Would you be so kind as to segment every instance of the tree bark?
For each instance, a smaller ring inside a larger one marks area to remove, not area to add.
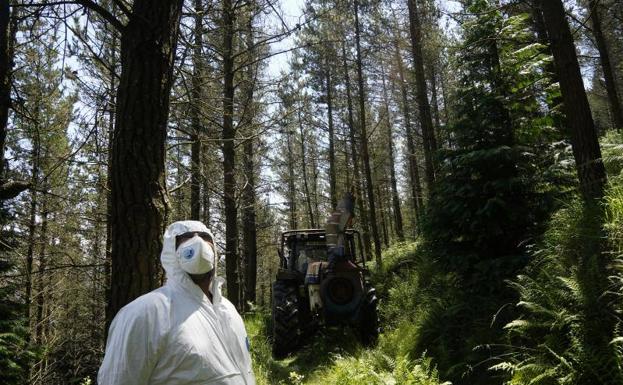
[[[244,157],[243,161],[246,178],[246,184],[243,193],[244,208],[243,211],[243,239],[245,254],[245,303],[250,302],[255,304],[256,298],[257,266],[257,240],[256,219],[255,204],[256,206],[255,183],[255,167],[253,159],[254,155],[254,147],[253,139],[249,138],[244,146]]]
[[[294,158],[292,146],[292,132],[286,128],[287,132],[286,134],[287,144],[287,163],[289,180],[288,181],[288,189],[290,220],[290,229],[296,229],[298,226],[297,216],[296,199],[296,193],[294,179]]]
[[[246,179],[246,183],[243,189],[243,210],[242,214],[243,228],[243,242],[245,254],[245,266],[244,305],[246,310],[248,310],[248,303],[256,303],[257,265],[257,240],[256,213],[255,209],[256,203],[255,178],[254,145],[253,119],[255,115],[254,98],[256,71],[256,65],[247,65],[247,73],[245,119],[245,127],[247,131],[247,138],[244,144],[243,157],[243,166]],[[247,47],[254,47],[253,27],[252,24],[253,19],[250,16],[247,31]],[[251,49],[250,56],[254,59],[254,50]]]
[[[223,40],[223,128],[222,135],[223,143],[222,147],[223,155],[224,185],[224,201],[226,236],[226,273],[228,298],[236,308],[240,309],[239,291],[240,293],[238,250],[238,228],[236,200],[235,159],[235,129],[233,125],[233,102],[235,89],[234,84],[234,67],[233,44],[235,29],[235,15],[232,0],[222,0]]]
[[[429,198],[432,193],[433,186],[435,181],[435,160],[436,142],[428,97],[427,87],[424,68],[422,48],[422,37],[421,26],[418,11],[417,0],[407,0],[409,13],[411,42],[416,81],[416,94],[419,111],[423,138],[425,165],[425,171]]]
[[[603,198],[606,179],[605,169],[601,159],[601,153],[590,109],[582,80],[574,43],[569,26],[565,18],[565,11],[561,0],[540,0],[540,3],[549,37],[551,49],[560,78],[560,85],[563,102],[563,107],[569,128],[572,147],[582,195],[587,202]]]
[[[111,303],[112,297],[111,289],[112,285],[112,223],[110,216],[113,210],[112,205],[111,184],[112,162],[112,151],[108,151],[106,162],[107,162],[106,193],[106,210],[107,214],[106,223],[106,243],[104,275],[105,283],[105,299],[107,304]],[[116,74],[118,45],[117,32],[112,30],[111,45],[111,58],[110,81],[108,91],[109,95],[108,128],[108,143],[109,147],[113,145],[114,140],[116,101]],[[115,314],[108,314],[112,310],[110,306],[106,306],[105,312],[105,316],[107,324],[111,321]],[[104,333],[104,345],[107,338],[108,328],[106,327]],[[112,9],[114,15],[115,11],[114,5]]]
[[[201,216],[201,163],[202,158],[201,153],[202,148],[201,141],[202,133],[201,118],[201,102],[202,73],[203,18],[204,16],[203,0],[194,0],[195,13],[194,18],[194,38],[192,54],[193,70],[191,84],[191,123],[192,127],[191,146],[191,219],[196,220],[200,220]]]
[[[435,150],[439,149],[438,148],[437,138],[439,138],[441,127],[441,123],[439,110],[437,90],[437,82],[436,78],[437,76],[437,72],[435,67],[437,63],[431,63],[429,70],[430,83],[431,89],[431,99],[432,109],[434,121],[434,131],[433,129],[435,140]]]
[[[202,180],[202,192],[203,190],[202,199],[202,220],[205,225],[209,227],[210,225],[211,217],[210,204],[211,200],[210,193],[210,188],[212,188],[211,181],[207,180],[209,179],[204,177],[200,180]],[[208,164],[209,158],[206,153],[207,144],[201,142],[201,148],[202,160],[201,160],[204,165]]]
[[[149,0],[135,0],[133,10],[122,33],[121,50],[121,75],[117,99],[115,129],[112,146],[111,173],[111,255],[112,265],[111,280],[112,286],[107,317],[113,317],[119,309],[135,298],[157,287],[161,273],[159,258],[162,247],[161,239],[168,210],[168,199],[165,181],[165,146],[169,106],[169,96],[172,83],[173,66],[183,0],[155,3]]]
[[[369,209],[371,232],[374,245],[375,256],[378,270],[382,267],[381,250],[375,207],[374,190],[369,157],[367,130],[366,124],[365,95],[360,38],[359,7],[359,0],[354,0],[354,6],[355,22],[356,58],[359,92],[359,118],[361,138],[361,154],[363,162],[366,182],[366,187]]]
[[[5,152],[8,118],[11,105],[11,96],[12,74],[13,60],[15,39],[17,28],[17,17],[11,15],[9,0],[4,0],[0,6],[0,201],[10,199],[15,197],[32,185],[24,181],[5,181]]]
[[[347,99],[348,121],[351,150],[353,165],[353,174],[356,201],[360,208],[361,223],[363,236],[364,250],[367,259],[371,256],[371,243],[369,225],[366,208],[363,199],[363,195],[361,187],[361,175],[359,167],[359,157],[358,155],[353,114],[353,103],[351,91],[351,86],[345,46],[343,45],[342,47],[345,84]]]
[[[610,52],[602,28],[600,12],[600,7],[597,0],[588,0],[590,18],[592,23],[593,36],[594,36],[599,53],[603,74],[604,74],[605,86],[610,106],[614,128],[618,130],[623,130],[623,112],[616,86],[612,63],[610,57]]]
[[[34,255],[34,251],[36,235],[36,226],[37,200],[37,192],[31,189],[31,195],[29,211],[28,238],[28,245],[26,255],[26,302],[25,306],[26,312],[26,318],[29,323],[32,323],[31,316],[32,290],[33,278],[32,278]],[[33,177],[36,173],[36,169],[33,166]],[[30,332],[28,337],[30,338]]]
[[[401,95],[401,103],[402,111],[406,133],[407,147],[408,170],[411,181],[410,185],[411,197],[414,211],[413,213],[415,221],[413,227],[418,235],[420,230],[421,218],[423,214],[423,210],[424,206],[422,196],[422,190],[419,172],[419,166],[417,158],[412,124],[411,119],[411,113],[408,95],[407,85],[404,72],[404,69],[397,36],[394,40],[395,59],[398,69],[400,91]]]
[[[378,217],[380,224],[380,233],[382,237],[382,241],[385,247],[389,247],[389,241],[388,222],[386,219],[386,209],[384,204],[383,204],[385,197],[382,193],[381,187],[381,183],[377,183],[375,186],[376,191],[376,195],[379,201],[378,206]]]
[[[306,199],[310,228],[316,228],[315,215],[312,205],[307,169],[307,159],[305,142],[304,129],[301,114],[301,106],[297,112],[299,128],[300,136],[300,141],[301,155],[303,178],[304,185],[305,191],[305,199]]]
[[[10,22],[11,18],[9,1],[5,0],[0,5],[0,186],[4,178],[4,159],[8,119],[10,104],[12,57],[10,50],[10,42],[12,38],[12,32],[10,26]]]
[[[330,193],[331,209],[334,210],[337,205],[336,173],[335,158],[335,144],[333,114],[332,87],[333,89],[330,64],[327,59],[326,68],[326,75],[325,77],[326,83],[327,111],[329,138],[329,152],[328,156],[329,160],[329,177]]]
[[[383,87],[384,106],[387,124],[389,165],[390,171],[390,181],[392,200],[393,223],[394,221],[396,235],[399,241],[404,241],[403,221],[397,187],[397,180],[395,171],[394,152],[393,132],[392,127],[392,120],[390,114],[389,103],[386,86],[385,74],[383,73],[382,83]]]
[[[540,0],[532,0],[530,6],[532,18],[532,26],[536,34],[538,42],[546,46],[548,54],[552,54],[549,44],[549,38],[543,17],[543,14],[540,5]],[[563,103],[561,96],[557,96],[547,103],[548,107],[553,118],[553,126],[561,130],[564,128],[565,124],[560,113],[554,113],[557,107]],[[552,61],[548,61],[544,66],[545,71],[549,74],[552,83],[559,83],[560,76],[559,75],[555,63]]]
[[[26,259],[26,317],[31,327],[37,325],[32,319],[33,285],[33,270],[34,258],[36,247],[36,240],[37,224],[36,219],[39,208],[39,195],[35,189],[29,191],[31,196],[29,211],[28,238],[28,243]],[[39,185],[39,175],[41,171],[41,146],[40,127],[37,125],[40,120],[40,109],[39,105],[34,105],[34,123],[32,135],[31,168],[30,183],[34,186]],[[30,340],[30,332],[28,337]]]
[[[47,238],[48,216],[49,215],[44,198],[42,206],[41,223],[41,230],[39,240],[40,244],[37,276],[37,290],[36,307],[35,330],[35,336],[34,341],[39,344],[43,344],[44,330],[44,310],[46,291],[46,286],[44,282],[44,276],[48,261],[46,257],[47,249]]]
[[[319,183],[318,184],[319,176],[318,158],[317,154],[312,153],[311,161],[313,180],[312,188],[313,204],[315,220],[316,225],[320,227],[320,212],[319,195],[318,191]]]

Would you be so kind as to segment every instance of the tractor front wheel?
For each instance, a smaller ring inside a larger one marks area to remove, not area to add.
[[[283,358],[296,349],[299,343],[300,328],[297,289],[297,285],[286,281],[276,281],[273,285],[273,301],[272,306],[273,328],[273,356],[276,358]]]

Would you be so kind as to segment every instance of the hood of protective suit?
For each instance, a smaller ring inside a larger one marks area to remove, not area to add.
[[[166,285],[138,298],[119,311],[110,327],[104,360],[98,374],[98,385],[191,385],[195,384],[216,385],[254,385],[255,381],[252,368],[247,335],[242,319],[232,304],[219,293],[223,280],[215,275],[211,286],[212,302],[181,267],[175,248],[175,239],[177,235],[193,231],[211,233],[200,221],[180,221],[172,224],[166,229],[161,259],[167,278]]]
[[[201,222],[190,220],[175,222],[168,226],[164,234],[163,247],[161,254],[161,263],[166,273],[167,283],[177,284],[183,287],[187,290],[195,293],[200,296],[201,289],[197,286],[182,268],[176,252],[176,237],[187,232],[206,232],[214,239],[212,232]],[[210,290],[213,295],[214,302],[220,302],[221,298],[221,290],[224,280],[217,276],[217,265],[219,258],[214,246],[215,263],[214,274]]]
[[[206,232],[214,239],[212,232],[202,223],[198,221],[186,220],[188,221],[178,221],[168,226],[164,235],[163,247],[161,255],[161,263],[166,272],[167,280],[182,281],[188,276],[185,271],[181,268],[178,257],[176,253],[176,236],[189,232]],[[216,249],[214,249],[217,262],[219,257],[216,254]]]

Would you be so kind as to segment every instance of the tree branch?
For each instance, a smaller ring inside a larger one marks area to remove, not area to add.
[[[125,29],[125,27],[122,22],[111,13],[93,0],[76,0],[76,3],[83,5],[85,7],[94,11],[107,21],[109,22],[117,29],[121,32]]]
[[[8,181],[0,185],[0,201],[11,199],[17,196],[22,192],[31,187],[30,183],[23,181]]]

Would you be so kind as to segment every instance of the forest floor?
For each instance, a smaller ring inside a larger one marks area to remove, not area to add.
[[[343,360],[347,357],[360,357],[365,349],[359,345],[354,334],[349,329],[336,328],[319,331],[309,343],[287,358],[282,360],[276,360],[271,357],[271,347],[266,328],[268,324],[265,315],[254,315],[246,319],[247,328],[253,348],[254,356],[254,368],[256,373],[258,385],[265,384],[281,384],[285,385],[312,384],[326,384],[328,373],[333,369],[337,361]]]
[[[397,357],[382,334],[378,347],[366,348],[361,345],[352,331],[346,328],[321,329],[312,340],[286,359],[276,361],[271,355],[271,347],[267,332],[267,315],[257,314],[246,317],[245,321],[251,342],[254,369],[258,385],[407,385],[451,385],[439,381],[437,372],[432,366],[429,359],[423,358],[413,361]]]

